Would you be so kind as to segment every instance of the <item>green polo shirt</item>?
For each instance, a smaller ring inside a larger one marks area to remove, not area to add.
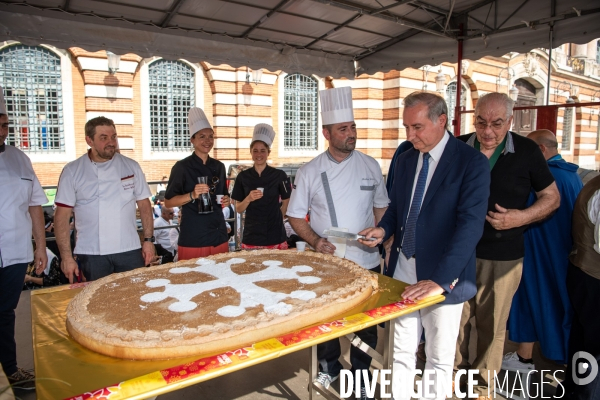
[[[490,170],[492,170],[498,159],[504,150],[507,139],[508,134],[507,134],[501,143],[498,145],[493,154],[489,159],[489,162]],[[480,142],[475,137],[475,141],[474,146],[476,150],[480,151]]]

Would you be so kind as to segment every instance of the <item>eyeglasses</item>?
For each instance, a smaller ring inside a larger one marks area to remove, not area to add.
[[[210,194],[215,194],[216,186],[219,182],[219,178],[213,176],[212,179],[212,185],[209,186],[209,190]]]
[[[489,126],[493,131],[497,131],[501,129],[505,125],[506,121],[499,119],[501,120],[494,121],[490,123],[488,123],[484,121],[480,121],[478,120],[474,125],[477,130],[484,130]]]

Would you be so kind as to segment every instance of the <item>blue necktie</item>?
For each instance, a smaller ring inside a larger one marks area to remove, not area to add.
[[[429,160],[430,156],[429,153],[423,153],[423,164],[418,176],[417,182],[410,209],[405,226],[405,230],[402,247],[402,252],[408,260],[415,255],[416,243],[415,239],[416,231],[416,225],[425,191],[426,184],[429,166]]]

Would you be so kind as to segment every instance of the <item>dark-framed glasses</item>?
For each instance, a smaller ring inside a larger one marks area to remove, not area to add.
[[[500,120],[493,121],[489,123],[485,121],[481,120],[477,120],[474,124],[475,128],[482,131],[486,129],[488,126],[494,131],[498,131],[502,129],[506,122],[505,120],[499,119]]]

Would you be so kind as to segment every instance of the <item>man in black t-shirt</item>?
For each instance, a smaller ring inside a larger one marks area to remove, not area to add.
[[[514,103],[506,94],[490,93],[480,98],[476,106],[474,115],[476,132],[458,138],[483,153],[489,160],[490,171],[481,171],[481,173],[491,173],[490,196],[488,202],[488,210],[483,235],[476,248],[477,266],[477,293],[474,298],[464,303],[461,324],[461,330],[458,337],[454,369],[479,369],[478,379],[479,384],[474,390],[484,400],[488,392],[493,394],[494,372],[499,373],[501,367],[506,325],[513,296],[520,282],[524,252],[524,231],[529,224],[544,219],[560,206],[560,197],[556,184],[545,159],[536,143],[509,130],[511,126]],[[469,363],[469,343],[471,326],[468,321],[474,316],[477,333],[477,354],[473,363]],[[529,207],[525,206],[531,190],[536,191],[537,201]]]

